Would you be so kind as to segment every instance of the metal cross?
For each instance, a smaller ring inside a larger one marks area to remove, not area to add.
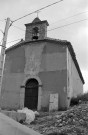
[[[40,10],[36,11],[37,15],[37,19],[38,17],[38,15],[40,11],[38,11]]]

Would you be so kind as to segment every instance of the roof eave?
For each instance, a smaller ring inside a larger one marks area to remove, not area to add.
[[[85,84],[85,82],[82,74],[78,63],[76,57],[76,55],[72,46],[70,42],[67,42],[67,46],[71,55],[76,67],[78,72],[83,84]]]
[[[40,21],[38,22],[25,24],[25,26],[31,26],[37,24],[47,23],[45,24],[48,26],[49,26],[49,22],[48,24],[47,20],[43,20],[45,21]]]

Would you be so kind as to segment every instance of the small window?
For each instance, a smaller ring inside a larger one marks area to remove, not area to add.
[[[39,31],[38,27],[34,27],[32,33],[32,39],[33,39],[37,40],[39,36]]]

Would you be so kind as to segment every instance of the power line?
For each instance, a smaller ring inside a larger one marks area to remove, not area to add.
[[[25,31],[25,30],[19,27],[12,24],[12,26],[20,30]]]
[[[60,26],[49,30],[47,31],[50,31],[64,27],[77,23],[79,23],[79,22],[88,20],[88,18],[86,19],[80,20],[75,22],[69,23],[65,25]]]
[[[51,25],[59,21],[63,21],[64,20],[69,19],[76,16],[87,13],[88,11],[84,11],[86,12],[81,12],[77,14],[75,14],[71,16],[61,19],[51,24],[49,25]]]
[[[57,27],[46,31],[52,31],[56,29],[64,27],[77,23],[79,23],[79,22],[88,20],[88,18],[86,19],[80,20],[75,22],[64,25]],[[10,43],[23,39],[21,37],[20,39],[12,40],[14,41],[7,42],[7,44]]]
[[[21,37],[20,39],[12,40],[14,41],[7,42],[7,44],[10,43],[23,39]]]
[[[49,25],[51,25],[59,21],[65,20],[73,17],[76,16],[83,14],[88,12],[88,11],[84,11],[86,12],[81,12],[72,16],[67,17],[59,20],[51,24]],[[20,27],[16,26],[12,24],[12,26],[20,30],[25,31],[25,30]]]
[[[39,11],[47,8],[58,3],[63,1],[64,0],[60,0],[58,1],[53,3],[39,9],[32,12],[21,17],[11,22],[15,22],[21,19],[30,15]]]

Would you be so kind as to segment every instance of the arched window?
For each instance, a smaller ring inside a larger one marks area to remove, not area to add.
[[[32,31],[32,39],[33,39],[37,40],[39,36],[39,31],[38,27],[34,27]]]

